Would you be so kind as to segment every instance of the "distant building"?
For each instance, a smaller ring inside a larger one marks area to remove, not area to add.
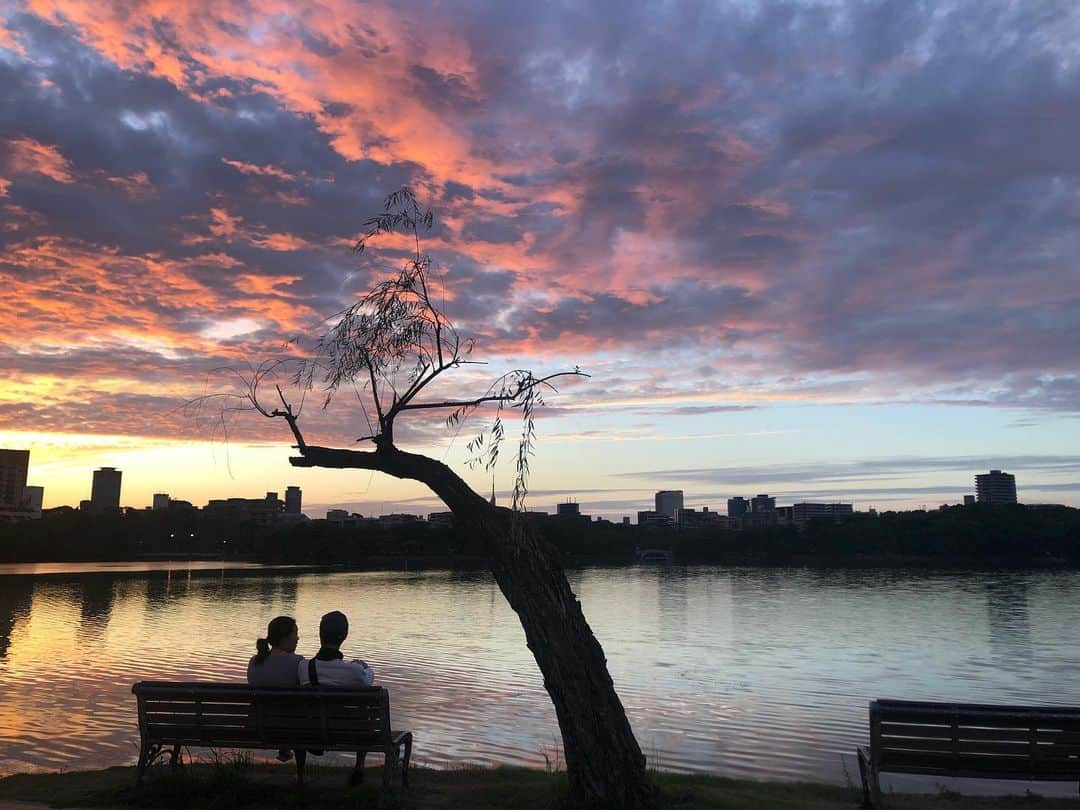
[[[329,509],[326,514],[326,519],[328,522],[339,523],[343,523],[349,519],[350,515],[348,511],[343,509]]]
[[[577,517],[581,515],[579,503],[574,502],[565,502],[557,505],[556,517]]]
[[[741,496],[738,496],[727,500],[727,513],[730,518],[738,518],[750,510],[749,501]]]
[[[674,521],[677,511],[684,507],[684,494],[682,490],[676,490],[672,491],[658,491],[655,495],[655,512],[666,515]]]
[[[729,528],[732,520],[727,516],[710,510],[705,506],[700,511],[685,508],[677,510],[675,523],[678,528],[687,530],[713,528]]]
[[[621,520],[621,525],[625,526],[629,526],[631,522],[631,520],[629,516],[623,516]]]
[[[30,450],[0,449],[0,510],[20,510],[22,506],[24,490],[26,486],[28,471]]]
[[[637,522],[639,526],[654,528],[670,528],[675,524],[672,516],[656,511],[639,511],[637,514]]]
[[[790,506],[783,506],[775,508],[776,521],[778,525],[787,525],[794,522],[794,509]]]
[[[301,514],[302,508],[302,492],[300,487],[296,486],[288,486],[285,493],[285,514],[296,515]]]
[[[42,515],[43,499],[44,487],[40,486],[24,486],[22,507],[26,517],[33,519],[40,519]]]
[[[797,525],[804,525],[814,519],[819,518],[830,518],[834,520],[854,514],[853,504],[837,503],[795,503],[792,508],[792,521]]]
[[[776,499],[766,494],[758,494],[751,499],[751,511],[756,513],[765,512],[770,512],[775,511],[776,503]]]
[[[407,525],[411,525],[422,521],[421,517],[416,515],[400,513],[392,513],[381,516],[377,520],[378,524],[381,528],[388,529],[392,529]]]
[[[1000,470],[992,470],[988,473],[975,476],[977,497],[978,503],[1001,504],[1016,504],[1017,500],[1015,477]]]
[[[975,495],[967,494],[963,496],[963,502],[964,506],[971,506],[976,503],[976,499]]]
[[[155,511],[168,510],[170,505],[171,499],[167,493],[154,493],[152,501],[152,509]]]
[[[92,511],[100,512],[109,511],[119,511],[120,504],[122,471],[112,467],[103,467],[93,472],[90,505]]]
[[[763,528],[776,525],[780,514],[775,510],[765,511],[749,511],[745,513],[736,520],[739,529],[750,529]]]
[[[592,521],[590,516],[581,513],[580,506],[577,502],[569,501],[563,503],[557,504],[556,513],[553,520],[563,523],[587,523]]]
[[[454,517],[452,511],[445,511],[441,512],[436,512],[428,514],[428,526],[435,529],[451,529],[454,525]]]
[[[251,522],[261,525],[267,525],[277,521],[283,510],[283,504],[276,492],[267,492],[264,499],[256,499],[234,498],[210,500],[203,511],[206,516],[211,519],[233,522]]]

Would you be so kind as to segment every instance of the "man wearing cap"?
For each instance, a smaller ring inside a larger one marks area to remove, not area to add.
[[[363,660],[345,661],[340,648],[348,634],[348,619],[341,611],[332,611],[321,618],[319,629],[321,648],[314,658],[300,662],[298,669],[300,685],[331,686],[372,686],[374,679],[374,672]]]

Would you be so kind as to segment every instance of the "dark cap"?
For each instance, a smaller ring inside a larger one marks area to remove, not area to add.
[[[348,635],[348,620],[344,613],[337,611],[333,611],[324,615],[320,621],[319,632],[320,640],[323,644],[340,645]]]

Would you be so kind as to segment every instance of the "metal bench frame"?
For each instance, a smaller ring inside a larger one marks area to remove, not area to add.
[[[1031,781],[1080,781],[1080,708],[1011,706],[884,700],[875,700],[869,704],[870,749],[858,748],[858,757],[865,807],[881,808],[882,801],[878,775],[882,772]]]
[[[389,788],[394,770],[400,767],[402,788],[407,788],[413,733],[391,730],[388,691],[381,687],[351,688],[254,688],[243,684],[142,681],[131,687],[138,700],[140,747],[135,784],[141,784],[146,769],[170,748],[170,766],[180,765],[182,747],[242,748],[247,749],[293,749],[295,757],[298,783],[302,784],[308,750],[356,752],[359,775],[367,752],[384,754],[382,786]]]

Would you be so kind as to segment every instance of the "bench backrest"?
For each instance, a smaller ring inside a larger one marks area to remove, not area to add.
[[[255,688],[240,684],[141,682],[134,685],[132,691],[137,696],[140,731],[145,740],[159,740],[190,745],[251,747],[263,742],[266,746],[326,748],[388,745],[391,737],[388,692],[382,687],[352,688]]]
[[[892,772],[1021,779],[1074,781],[1080,776],[1080,708],[1005,706],[878,700],[870,703],[871,756],[880,770]]]

